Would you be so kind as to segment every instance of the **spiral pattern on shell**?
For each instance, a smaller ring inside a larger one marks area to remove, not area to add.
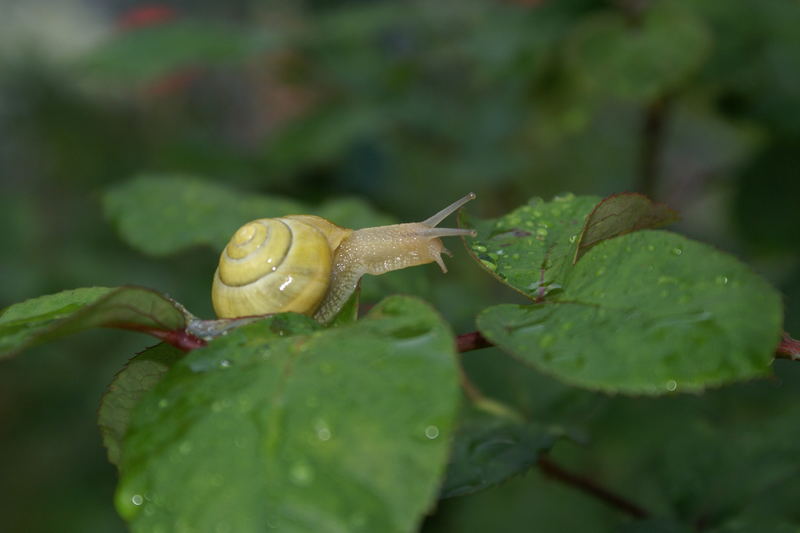
[[[212,286],[212,301],[217,317],[226,318],[291,311],[308,314],[313,313],[320,304],[327,291],[331,272],[332,252],[327,238],[319,229],[305,222],[288,218],[257,219],[244,225],[235,233],[222,253]]]

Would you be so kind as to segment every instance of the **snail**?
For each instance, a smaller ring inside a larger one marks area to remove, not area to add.
[[[330,321],[338,312],[353,292],[364,274],[378,275],[407,267],[436,262],[446,274],[447,269],[441,257],[442,253],[451,255],[439,238],[450,236],[476,236],[475,230],[435,227],[444,219],[476,196],[471,193],[424,221],[352,230],[340,227],[330,221],[314,215],[290,215],[279,218],[267,218],[251,221],[237,230],[221,254],[212,287],[212,299],[214,310],[220,319],[291,311],[311,316],[323,323]]]

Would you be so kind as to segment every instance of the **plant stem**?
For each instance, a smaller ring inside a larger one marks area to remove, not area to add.
[[[639,158],[638,191],[652,198],[656,193],[662,147],[664,139],[665,126],[669,101],[666,97],[660,97],[647,105],[643,112],[641,127],[641,149]]]
[[[563,483],[600,500],[609,505],[635,518],[640,519],[646,518],[650,515],[645,509],[587,478],[566,470],[544,455],[538,459],[538,465],[543,474],[552,479]]]
[[[478,331],[467,333],[457,336],[457,351],[460,353],[493,346],[493,344],[489,341]]]
[[[775,357],[793,360],[800,360],[800,340],[793,339],[788,333],[784,332],[782,339],[776,350]]]

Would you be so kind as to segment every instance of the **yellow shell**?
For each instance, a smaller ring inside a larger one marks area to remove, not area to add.
[[[254,220],[239,228],[221,254],[212,287],[212,303],[218,317],[226,318],[292,311],[311,315],[318,308],[328,289],[333,252],[339,244],[351,231],[337,226],[319,217],[307,215],[299,215],[280,218]]]

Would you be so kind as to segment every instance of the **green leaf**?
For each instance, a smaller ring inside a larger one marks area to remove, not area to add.
[[[541,452],[550,448],[556,440],[555,434],[538,425],[518,422],[491,417],[471,415],[463,422],[457,430],[445,481],[441,490],[441,498],[448,498],[470,494],[498,484],[517,474],[524,472],[536,464]]]
[[[287,198],[237,190],[191,176],[150,174],[137,177],[110,189],[103,198],[105,213],[117,228],[123,240],[140,251],[155,255],[167,255],[193,246],[205,245],[221,251],[237,228],[251,220],[304,213],[322,216],[341,226],[357,228],[395,223],[392,218],[378,212],[363,200],[348,197],[332,199],[315,208]]]
[[[87,329],[99,327],[111,327],[136,330],[152,333],[161,332],[182,332],[186,326],[186,318],[181,307],[170,299],[155,291],[139,287],[125,287],[115,288],[93,287],[65,291],[28,300],[8,307],[0,315],[0,357],[9,356],[29,346]]]
[[[109,386],[101,401],[98,413],[98,423],[107,452],[109,461],[115,465],[119,464],[123,439],[129,425],[132,410],[144,394],[152,389],[169,369],[184,355],[182,351],[170,345],[161,343],[134,356],[116,376]]]
[[[586,17],[574,27],[567,44],[567,63],[575,75],[583,79],[590,88],[615,96],[640,101],[648,101],[661,96],[679,86],[706,60],[711,41],[708,30],[699,18],[673,1],[663,0],[648,5],[644,13],[633,20],[615,11]]]
[[[782,308],[780,295],[766,282],[737,260],[710,247],[671,233],[647,230],[605,241],[592,248],[574,268],[557,300],[529,306],[501,305],[484,310],[477,319],[479,329],[491,341],[539,369],[573,384],[598,390],[654,394],[676,391],[697,391],[709,386],[767,375],[781,332]]]
[[[576,262],[591,248],[602,241],[644,229],[655,229],[669,224],[678,220],[678,213],[663,204],[655,203],[645,196],[637,193],[625,193],[609,196],[599,203],[587,218],[585,224],[578,241],[574,262]]]
[[[350,326],[323,330],[310,335],[274,338],[262,321],[238,329],[183,358],[138,405],[124,445],[121,468],[122,475],[116,506],[135,531],[190,529],[224,529],[244,533],[274,527],[284,531],[412,531],[435,500],[445,465],[459,399],[452,333],[428,306],[410,297],[390,297],[378,305],[363,319]]]
[[[280,197],[271,197],[236,191],[214,183],[188,176],[164,174],[160,175],[143,175],[110,189],[103,198],[105,214],[116,226],[123,240],[140,251],[155,255],[165,255],[198,245],[208,245],[219,251],[223,248],[238,227],[251,220],[309,211],[302,204]]]
[[[572,260],[586,217],[601,199],[593,196],[577,196],[566,194],[547,202],[535,197],[527,204],[498,219],[481,221],[473,221],[467,218],[462,209],[459,221],[461,226],[477,229],[479,236],[469,241],[468,248],[475,259],[486,269],[503,282],[531,299],[536,299],[563,285],[566,274],[572,267]]]
[[[82,59],[81,65],[92,77],[105,80],[110,79],[129,86],[135,86],[186,69],[240,63],[269,48],[277,42],[276,36],[248,32],[238,28],[208,22],[187,20],[121,32],[117,33]]]

